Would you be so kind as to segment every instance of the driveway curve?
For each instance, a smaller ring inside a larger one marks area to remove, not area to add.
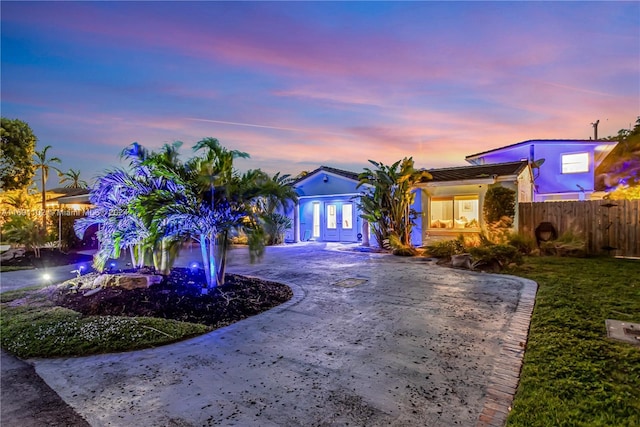
[[[484,274],[441,267],[428,260],[339,250],[341,245],[303,244],[269,248],[260,264],[249,264],[246,250],[232,250],[228,272],[254,276],[287,284],[294,290],[294,299],[274,309],[194,339],[159,348],[133,352],[77,358],[31,360],[38,374],[75,410],[93,426],[203,426],[214,425],[261,426],[380,426],[468,426],[500,424],[506,415],[506,407],[515,388],[535,293],[535,283],[510,276]],[[185,252],[179,262],[187,265],[198,252]]]

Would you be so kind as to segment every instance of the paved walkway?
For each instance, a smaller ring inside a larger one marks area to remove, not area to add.
[[[373,254],[325,250],[317,244],[269,248],[261,264],[249,265],[246,251],[233,250],[229,271],[287,283],[294,291],[294,298],[282,306],[197,338],[161,348],[118,354],[50,360],[31,360],[38,374],[72,407],[93,426],[194,426],[217,425],[259,426],[367,425],[448,426],[503,425],[517,380],[536,287],[534,282],[512,277],[469,272],[440,267],[429,261]],[[186,252],[179,261],[185,265],[197,258],[197,252]]]

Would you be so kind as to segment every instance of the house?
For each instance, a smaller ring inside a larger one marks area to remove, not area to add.
[[[485,194],[491,186],[500,185],[516,191],[516,210],[518,202],[531,202],[533,194],[533,179],[531,167],[527,160],[513,162],[446,168],[427,170],[433,177],[429,180],[425,180],[416,186],[416,195],[413,207],[419,214],[419,219],[412,235],[412,244],[423,245],[436,240],[451,239],[461,234],[471,234],[480,232],[484,222],[482,211]]]
[[[47,191],[48,198],[47,205],[53,210],[57,211],[57,218],[59,245],[64,240],[67,244],[75,246],[75,249],[93,249],[97,248],[98,242],[96,237],[97,225],[92,226],[79,241],[75,240],[74,224],[76,219],[84,217],[87,211],[93,207],[90,201],[90,190],[83,188],[55,188]]]
[[[317,169],[298,179],[292,184],[299,197],[298,203],[287,212],[293,223],[293,228],[287,231],[285,238],[286,242],[310,241],[341,242],[358,242],[367,239],[368,235],[363,236],[363,225],[366,229],[357,203],[361,190],[356,188],[359,182],[357,173],[324,166]]]
[[[484,165],[525,160],[532,164],[535,185],[533,201],[581,200],[601,198],[605,194],[596,190],[596,169],[609,153],[616,145],[616,141],[582,140],[559,140],[529,140],[499,148],[467,156],[465,160],[474,165]]]
[[[89,199],[90,197],[90,190],[83,188],[55,188],[47,191],[48,198],[48,202],[52,207],[64,209],[81,210],[88,208],[91,204]]]

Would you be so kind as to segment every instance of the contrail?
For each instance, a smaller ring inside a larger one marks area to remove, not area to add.
[[[224,124],[238,126],[250,127],[259,128],[279,130],[294,132],[311,133],[316,133],[336,135],[345,136],[350,136],[347,134],[330,132],[322,131],[313,131],[304,129],[283,127],[272,126],[255,124],[235,122],[206,119],[192,118],[187,118],[187,120],[205,122]]]
[[[608,93],[587,89],[582,88],[575,86],[566,85],[547,81],[532,79],[524,79],[529,80],[535,82],[545,84],[547,85],[579,92],[597,95],[609,97],[615,97],[617,96]]]

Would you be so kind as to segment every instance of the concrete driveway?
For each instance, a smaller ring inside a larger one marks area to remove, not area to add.
[[[119,354],[49,360],[31,360],[38,374],[73,408],[93,426],[196,426],[219,425],[256,426],[380,426],[471,426],[503,422],[517,379],[536,288],[535,283],[514,277],[461,271],[438,266],[432,261],[336,250],[340,245],[307,244],[268,248],[262,263],[249,265],[246,250],[232,250],[229,271],[285,283],[294,289],[294,299],[270,311],[194,339],[159,348]],[[197,258],[197,252],[186,252],[179,261],[185,265]]]

